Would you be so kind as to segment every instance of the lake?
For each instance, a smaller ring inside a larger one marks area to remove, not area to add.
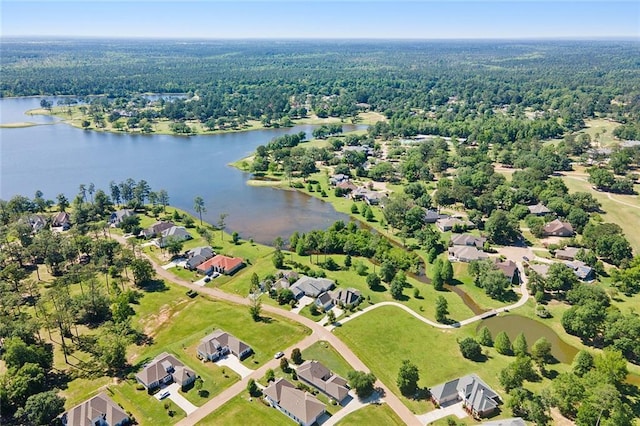
[[[337,220],[349,221],[349,217],[335,211],[330,204],[298,192],[249,186],[245,183],[251,176],[227,165],[252,153],[258,145],[265,144],[275,137],[305,131],[310,138],[314,126],[305,125],[284,129],[274,129],[213,135],[189,136],[121,134],[81,130],[62,123],[53,117],[24,115],[24,111],[40,107],[40,97],[0,99],[0,123],[33,122],[44,125],[20,128],[0,128],[0,199],[8,199],[17,194],[33,197],[36,190],[42,190],[45,198],[54,199],[58,193],[64,193],[71,201],[77,193],[79,185],[93,183],[108,193],[109,181],[120,182],[130,177],[136,180],[145,179],[154,190],[167,189],[170,199],[170,204],[193,213],[193,201],[196,196],[203,196],[207,211],[202,218],[215,225],[221,212],[229,214],[226,221],[228,231],[237,231],[242,238],[270,244],[278,235],[286,239],[295,231],[306,232],[313,229],[325,228]],[[367,129],[364,125],[344,125],[344,131]]]

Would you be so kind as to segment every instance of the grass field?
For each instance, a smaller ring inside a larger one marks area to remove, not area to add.
[[[610,146],[620,141],[614,137],[613,130],[620,125],[620,123],[600,118],[590,119],[585,120],[585,128],[577,132],[576,135],[584,133],[590,135],[592,143],[598,144],[602,147]]]
[[[304,360],[316,360],[320,362],[333,372],[346,379],[348,374],[352,369],[351,367],[337,351],[328,343],[320,340],[301,352]]]
[[[186,416],[185,412],[181,409],[173,402],[168,399],[160,401],[148,394],[146,390],[137,390],[136,386],[133,382],[125,381],[117,385],[109,386],[106,392],[115,402],[119,404],[128,412],[132,413],[137,423],[143,425],[173,424]],[[169,410],[175,411],[174,417],[169,416],[168,410],[164,408],[164,404],[169,404]]]
[[[344,417],[337,425],[344,426],[379,425],[391,426],[396,425],[404,425],[404,423],[393,411],[388,405],[384,404],[377,405],[375,404],[370,404]]]
[[[275,409],[265,405],[259,398],[252,398],[250,402],[247,392],[243,392],[207,416],[196,424],[201,426],[210,425],[227,425],[238,424],[268,426],[292,425],[295,423],[286,416]]]

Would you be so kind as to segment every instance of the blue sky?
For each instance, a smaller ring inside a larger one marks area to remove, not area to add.
[[[354,1],[206,1],[117,1],[56,1],[2,0],[0,4],[2,36],[83,36],[108,37],[219,38],[423,38],[430,39],[465,38],[563,38],[640,37],[640,1],[480,1]]]

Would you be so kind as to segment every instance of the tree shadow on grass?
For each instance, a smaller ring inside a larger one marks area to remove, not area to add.
[[[161,292],[168,291],[169,289],[166,285],[164,281],[159,279],[155,279],[155,280],[148,281],[142,288],[145,292]]]

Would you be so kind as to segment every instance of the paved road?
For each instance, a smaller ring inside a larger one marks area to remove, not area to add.
[[[295,347],[303,349],[320,340],[328,341],[355,370],[370,372],[369,368],[339,339],[326,328],[307,318],[286,310],[269,305],[262,305],[262,311],[281,316],[303,325],[312,330],[312,334],[285,351],[289,353]],[[279,361],[272,360],[265,365],[210,400],[182,421],[177,425],[193,425],[220,406],[245,389],[249,378],[257,379],[263,377],[268,368],[275,368],[279,366]],[[166,280],[207,295],[214,299],[242,305],[250,305],[250,299],[227,293],[215,288],[201,287],[190,282],[180,279],[158,265],[144,254],[142,255],[151,261],[157,275]],[[376,386],[384,391],[386,402],[403,421],[406,425],[419,425],[420,423],[417,418],[386,385],[378,380]],[[126,241],[122,236],[112,235],[112,237],[126,245]]]

